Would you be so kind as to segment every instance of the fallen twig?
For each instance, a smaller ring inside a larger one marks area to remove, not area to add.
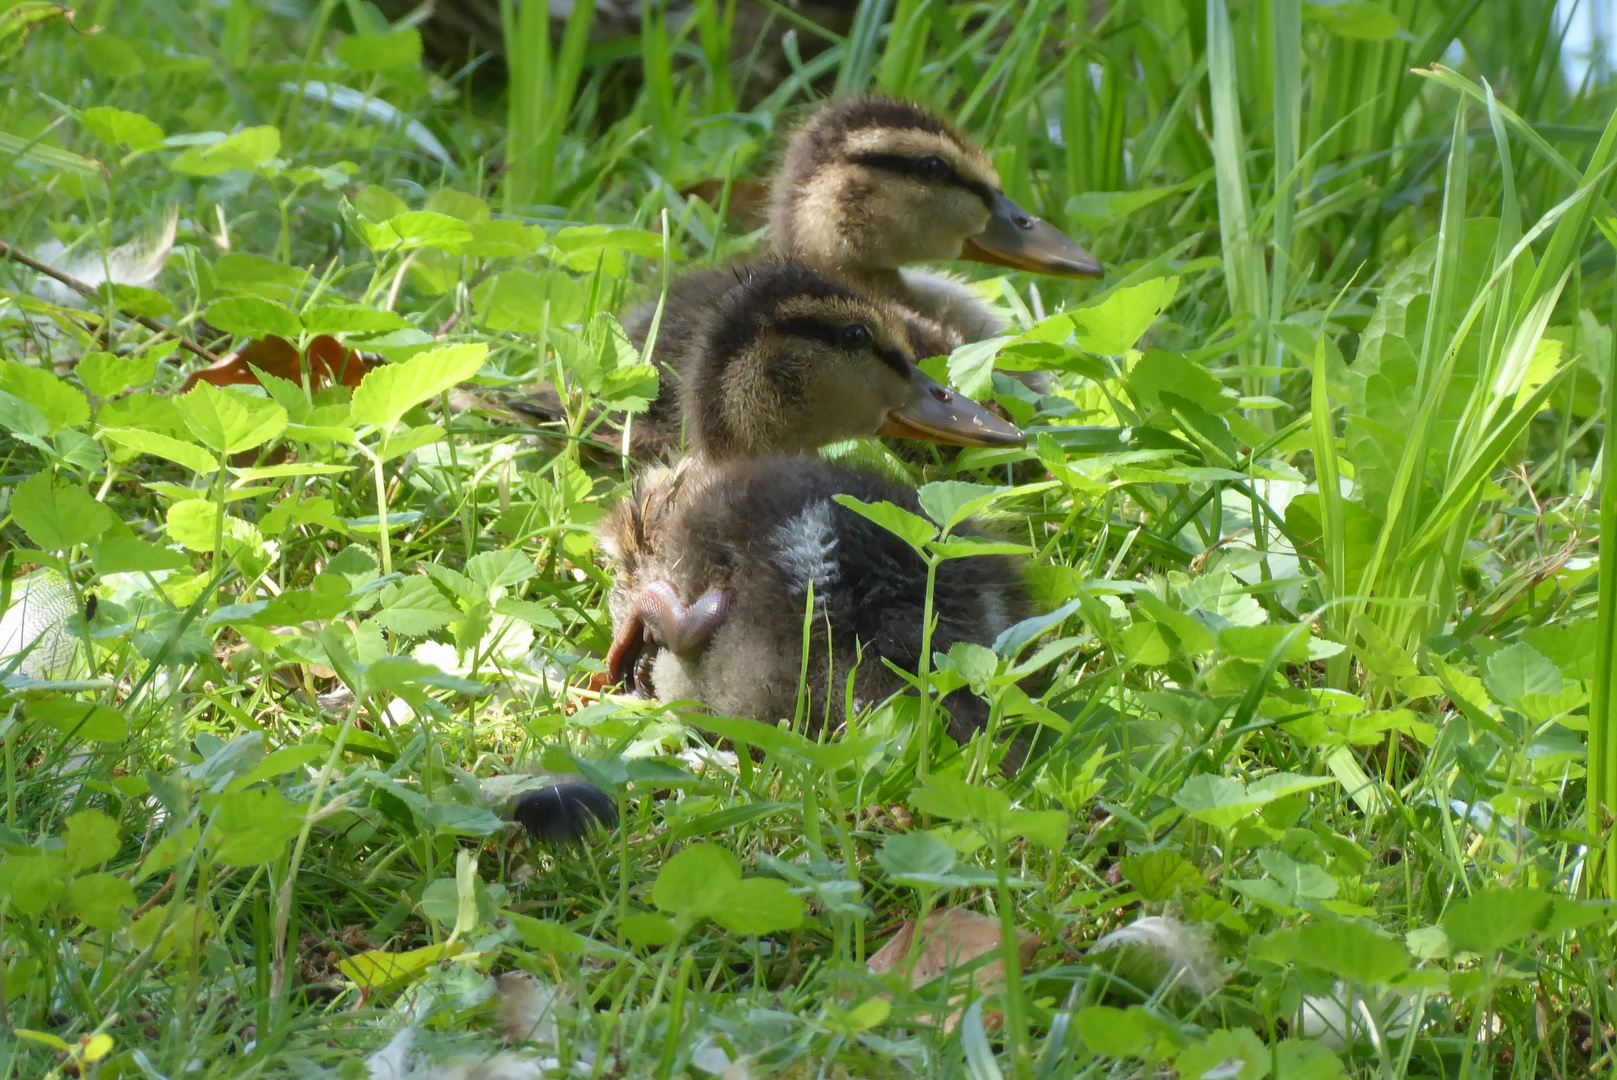
[[[55,280],[91,300],[101,302],[102,296],[98,290],[83,282],[27,255],[8,243],[0,240],[0,257],[8,258]],[[218,364],[221,358],[203,346],[148,317],[119,312],[157,333],[171,335],[177,342],[179,346],[211,364]]]

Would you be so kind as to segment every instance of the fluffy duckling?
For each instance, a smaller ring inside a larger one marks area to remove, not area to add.
[[[892,503],[919,514],[915,493],[882,476],[809,458],[766,457],[706,470],[683,465],[650,477],[603,525],[601,543],[618,576],[610,601],[616,629],[609,660],[610,675],[637,691],[668,700],[694,700],[720,714],[771,722],[793,718],[797,706],[806,616],[809,620],[807,729],[813,735],[826,722],[841,728],[850,686],[855,704],[879,701],[908,685],[886,662],[912,672],[920,662],[928,570],[907,542],[834,501],[836,494]],[[934,652],[964,641],[989,646],[1002,631],[1032,612],[1016,559],[1002,555],[949,560],[939,566],[934,587]],[[979,699],[961,690],[944,699],[951,735],[962,744],[987,724],[987,711]],[[970,524],[956,534],[984,535]]]
[[[879,657],[912,667],[918,658],[926,568],[900,540],[827,501],[836,492],[915,507],[915,494],[875,475],[823,463],[810,452],[832,442],[881,434],[965,446],[1023,446],[1018,429],[929,378],[915,366],[910,315],[803,265],[776,261],[753,266],[720,298],[686,344],[691,361],[681,397],[691,451],[676,467],[655,470],[603,521],[600,542],[617,574],[609,603],[616,631],[607,662],[614,681],[639,671],[638,690],[699,701],[720,712],[774,720],[788,692],[795,703],[805,593],[812,580],[817,597],[815,669],[844,678],[858,666],[859,696],[871,699],[901,688]],[[1014,562],[1002,558],[952,560],[938,578],[936,648],[957,640],[990,641],[1027,606]],[[585,783],[531,791],[517,802],[513,814],[538,840],[567,843],[617,818],[611,800]],[[756,678],[760,688],[748,696],[738,689]],[[959,705],[960,716],[981,704],[970,698]]]
[[[855,697],[871,701],[903,687],[881,659],[913,669],[919,658],[927,569],[905,542],[832,501],[836,493],[918,509],[914,493],[876,474],[826,463],[804,453],[818,445],[859,435],[886,434],[964,445],[1019,445],[1020,432],[928,379],[914,367],[903,329],[886,307],[808,268],[778,263],[724,297],[688,354],[698,361],[684,384],[684,412],[693,450],[676,468],[653,471],[604,521],[599,541],[617,576],[609,602],[617,632],[608,658],[611,677],[666,699],[690,698],[720,712],[771,721],[792,715],[797,696],[806,596],[815,593],[810,680],[829,715],[840,718],[845,678],[856,669]],[[1029,609],[1016,562],[1002,557],[953,560],[939,568],[934,602],[939,621],[933,647],[946,650],[955,640],[988,643]],[[965,695],[950,703],[959,736],[980,727],[979,704]]]
[[[1004,324],[957,279],[904,268],[916,263],[961,259],[1056,276],[1092,279],[1102,277],[1102,265],[1052,226],[1022,209],[1005,196],[998,176],[983,151],[929,110],[909,102],[859,97],[819,110],[788,142],[784,163],[771,188],[771,239],[774,250],[845,279],[861,291],[894,299],[975,342],[1001,332]]]
[[[896,302],[913,353],[920,358],[947,354],[960,345],[992,336],[1004,329],[1003,322],[957,278],[905,268],[920,262],[961,259],[1067,277],[1099,278],[1101,264],[1049,224],[1021,209],[1004,195],[999,179],[983,152],[923,106],[884,99],[856,98],[823,108],[789,138],[783,165],[771,188],[771,252],[838,277],[863,294]],[[655,349],[662,365],[662,388],[647,413],[635,420],[631,443],[637,458],[667,457],[677,446],[682,384],[693,359],[690,343],[716,303],[737,284],[739,267],[695,271],[676,280],[667,294]],[[638,305],[623,321],[631,341],[643,347],[655,317],[656,301]],[[542,420],[558,417],[552,396],[516,404],[517,409]]]

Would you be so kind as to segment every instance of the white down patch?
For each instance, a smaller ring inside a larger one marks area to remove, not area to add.
[[[775,529],[775,563],[788,579],[795,595],[805,595],[811,583],[814,588],[816,609],[822,608],[829,591],[839,582],[840,568],[836,559],[837,538],[833,529],[830,502],[822,499]]]

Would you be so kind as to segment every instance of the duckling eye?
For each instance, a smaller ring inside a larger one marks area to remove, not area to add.
[[[930,156],[918,161],[913,169],[917,178],[927,181],[935,181],[943,179],[948,171],[941,158]]]
[[[872,336],[870,332],[865,326],[858,324],[851,324],[843,328],[841,333],[843,346],[854,349],[867,347],[872,342]]]

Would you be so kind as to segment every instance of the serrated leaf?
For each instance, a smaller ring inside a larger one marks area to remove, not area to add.
[[[479,553],[466,562],[466,576],[487,590],[519,584],[533,578],[537,572],[532,560],[525,554],[513,549]]]
[[[92,542],[112,525],[115,516],[105,505],[93,499],[85,489],[75,485],[54,483],[48,473],[36,473],[13,489],[9,506],[13,520],[42,551],[67,551],[79,544]]]
[[[127,146],[133,151],[143,151],[157,147],[164,140],[164,132],[160,126],[143,115],[108,106],[99,106],[84,110],[79,116],[79,124],[109,147]]]
[[[110,398],[131,387],[145,385],[154,379],[158,360],[153,352],[124,357],[105,352],[89,352],[75,366],[74,372],[81,383],[93,394],[102,398]]]
[[[851,496],[838,494],[832,497],[836,503],[899,537],[919,552],[925,544],[937,535],[937,529],[924,518],[888,502],[867,504]]]
[[[198,382],[190,391],[176,399],[174,403],[189,430],[204,445],[219,453],[234,454],[263,445],[280,435],[288,425],[288,414],[280,404]]]
[[[263,864],[279,857],[284,847],[301,829],[306,810],[290,804],[278,790],[268,787],[257,787],[221,795],[204,800],[204,808],[214,812],[215,859],[226,865],[246,866]]]
[[[1115,289],[1095,304],[1072,312],[1070,316],[1078,344],[1091,353],[1104,356],[1118,356],[1133,348],[1175,296],[1179,283],[1176,276],[1149,280],[1136,285]]]
[[[69,815],[66,821],[66,856],[70,871],[76,872],[102,864],[116,855],[120,847],[117,823],[100,810],[88,809]]]
[[[257,297],[245,296],[220,300],[208,306],[205,315],[210,325],[227,333],[248,338],[259,339],[273,336],[295,341],[304,328],[298,316],[278,305]]]
[[[373,618],[380,625],[395,632],[410,635],[421,635],[441,628],[461,615],[454,603],[442,594],[427,576],[415,576],[385,588],[382,594],[382,608]]]
[[[29,703],[28,718],[48,725],[70,737],[103,742],[119,742],[127,736],[127,724],[122,714],[113,707],[60,698]]]
[[[923,485],[916,494],[923,512],[946,531],[987,507],[1010,488],[958,481],[941,481]]]
[[[63,899],[68,911],[91,928],[99,930],[118,930],[124,925],[127,913],[133,911],[138,903],[132,885],[122,877],[111,873],[93,873],[76,876],[66,883]]]
[[[207,476],[218,470],[218,457],[195,443],[186,442],[158,432],[139,429],[108,428],[100,431],[103,438],[138,454],[150,454],[181,465],[200,475]]]
[[[468,379],[480,369],[487,354],[487,346],[480,343],[445,347],[422,354],[405,363],[378,367],[367,373],[352,398],[352,412],[356,421],[390,432],[409,410]]]
[[[1297,930],[1298,959],[1343,978],[1371,987],[1388,983],[1410,968],[1412,959],[1402,942],[1382,935],[1358,924],[1338,919],[1315,919]]]
[[[1487,956],[1546,926],[1552,911],[1552,897],[1543,891],[1527,888],[1508,889],[1488,888],[1456,903],[1444,917],[1442,927],[1454,948]]]
[[[88,421],[90,416],[89,403],[83,393],[48,371],[12,361],[0,362],[0,389],[26,402],[46,418],[52,432],[81,425]]]

